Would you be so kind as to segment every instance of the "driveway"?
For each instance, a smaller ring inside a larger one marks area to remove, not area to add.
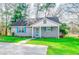
[[[46,55],[47,53],[47,46],[36,45],[24,44],[20,44],[8,43],[4,43],[0,42],[0,55]]]

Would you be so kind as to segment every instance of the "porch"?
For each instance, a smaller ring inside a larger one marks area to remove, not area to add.
[[[32,38],[37,37],[41,37],[39,38],[44,37],[54,37],[59,38],[59,23],[58,23],[54,21],[52,21],[46,18],[43,19],[39,21],[34,24],[31,25],[32,29]]]
[[[47,37],[52,37],[59,38],[59,26],[53,26],[55,27],[50,26],[52,27],[32,27],[32,38],[38,37],[36,38]]]

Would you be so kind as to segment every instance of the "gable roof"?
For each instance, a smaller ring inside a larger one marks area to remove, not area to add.
[[[45,17],[47,18],[44,18],[37,22],[31,25],[31,27],[52,27],[59,26],[59,23],[55,21],[49,20],[49,18]]]
[[[55,16],[53,17],[45,17],[48,19],[54,21],[58,23],[60,23],[59,20],[59,18]],[[46,18],[44,17],[40,18],[38,18],[37,21],[38,21]],[[31,20],[35,20],[35,18],[31,18]]]
[[[23,20],[16,20],[18,21],[13,21],[11,25],[12,26],[26,26],[27,25],[27,21]]]
[[[21,19],[23,20],[18,20],[15,22],[16,21],[12,22],[11,26],[28,26],[37,22],[46,18],[43,17],[41,18],[37,18],[39,19],[34,18],[30,18],[26,20],[28,21]],[[53,21],[57,23],[60,23],[58,17],[46,17],[47,19]]]
[[[47,17],[48,19],[54,21],[58,23],[60,23],[58,17]]]

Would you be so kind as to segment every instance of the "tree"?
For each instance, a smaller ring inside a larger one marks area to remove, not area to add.
[[[76,28],[79,28],[78,24],[79,25],[79,3],[65,3],[65,4],[61,4],[58,9],[57,12],[56,12],[57,14],[56,15],[58,14],[58,16],[61,19],[61,22],[63,22],[70,26],[70,28],[71,30],[70,31],[71,33],[77,32]],[[58,13],[57,12],[58,12]],[[72,25],[73,25],[73,26]],[[74,28],[74,29],[73,29]]]
[[[16,21],[17,20],[19,19],[20,21],[22,18],[26,18],[27,14],[26,13],[27,7],[28,9],[28,4],[23,3],[19,3],[17,7],[14,11],[14,15],[13,15],[12,19]]]
[[[66,34],[68,34],[69,30],[69,27],[64,23],[63,22],[60,26],[60,31],[64,37]]]
[[[46,4],[43,4],[39,7],[39,11],[44,11],[45,13],[45,18],[46,16],[47,11],[49,8],[53,8],[57,5],[54,3],[44,3]]]
[[[36,12],[35,10],[36,14],[36,19],[38,20],[39,15],[39,11],[40,3],[36,3],[35,5],[34,3],[34,7],[36,7]]]
[[[6,17],[5,22],[5,35],[7,35],[8,23],[8,15],[11,15],[11,12],[9,12],[8,4],[5,3],[4,5],[5,11],[3,13],[5,16]]]
[[[8,30],[9,30],[8,27],[10,24],[11,16],[13,12],[13,10],[16,6],[16,4],[14,3],[1,3],[0,6],[1,7],[0,10],[0,14],[1,22],[0,20],[1,24],[1,32],[3,35],[7,35],[9,33]]]

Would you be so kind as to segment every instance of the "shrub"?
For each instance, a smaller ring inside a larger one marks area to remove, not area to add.
[[[68,26],[64,23],[63,22],[60,26],[60,32],[61,32],[63,36],[67,34],[68,34],[69,30],[69,26]]]

